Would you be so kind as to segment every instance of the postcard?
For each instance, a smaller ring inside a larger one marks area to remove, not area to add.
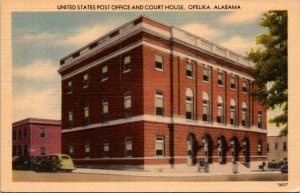
[[[156,192],[186,192],[227,191],[280,192],[299,191],[299,133],[297,120],[299,101],[297,64],[300,60],[297,52],[300,9],[299,1],[263,1],[230,1],[133,1],[49,1],[2,1],[1,4],[1,155],[1,192]]]

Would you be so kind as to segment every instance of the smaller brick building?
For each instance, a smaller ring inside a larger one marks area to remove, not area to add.
[[[30,156],[45,155],[59,153],[61,152],[61,121],[59,120],[42,119],[34,118],[29,118],[15,122],[12,125],[13,129],[13,156],[23,156],[25,157]]]

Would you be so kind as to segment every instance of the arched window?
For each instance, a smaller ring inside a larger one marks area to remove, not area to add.
[[[203,92],[203,107],[202,120],[206,122],[209,122],[210,120],[210,103],[209,96],[207,92]]]
[[[221,95],[218,95],[218,100],[217,107],[218,105],[217,118],[217,123],[224,123],[224,106],[223,99]]]
[[[193,93],[192,89],[188,88],[186,90],[186,119],[193,119],[194,110],[193,107]]]
[[[243,101],[242,104],[242,126],[248,126],[248,107],[247,103]]]
[[[236,125],[236,103],[235,99],[231,99],[230,104],[230,124],[232,125]]]

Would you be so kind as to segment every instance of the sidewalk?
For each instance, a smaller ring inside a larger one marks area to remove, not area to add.
[[[267,170],[263,171],[259,170],[255,170],[250,172],[244,173],[209,173],[191,172],[170,171],[159,172],[159,171],[131,170],[117,170],[99,169],[79,168],[78,168],[73,171],[75,173],[95,174],[104,175],[112,175],[133,176],[182,176],[204,176],[225,175],[233,175],[254,174],[278,174],[281,172],[279,171]]]

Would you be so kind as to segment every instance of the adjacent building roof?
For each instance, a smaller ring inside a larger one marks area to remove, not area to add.
[[[28,118],[15,122],[12,124],[13,126],[14,127],[26,124],[40,124],[55,125],[60,126],[61,124],[61,120],[46,119],[36,118]]]

